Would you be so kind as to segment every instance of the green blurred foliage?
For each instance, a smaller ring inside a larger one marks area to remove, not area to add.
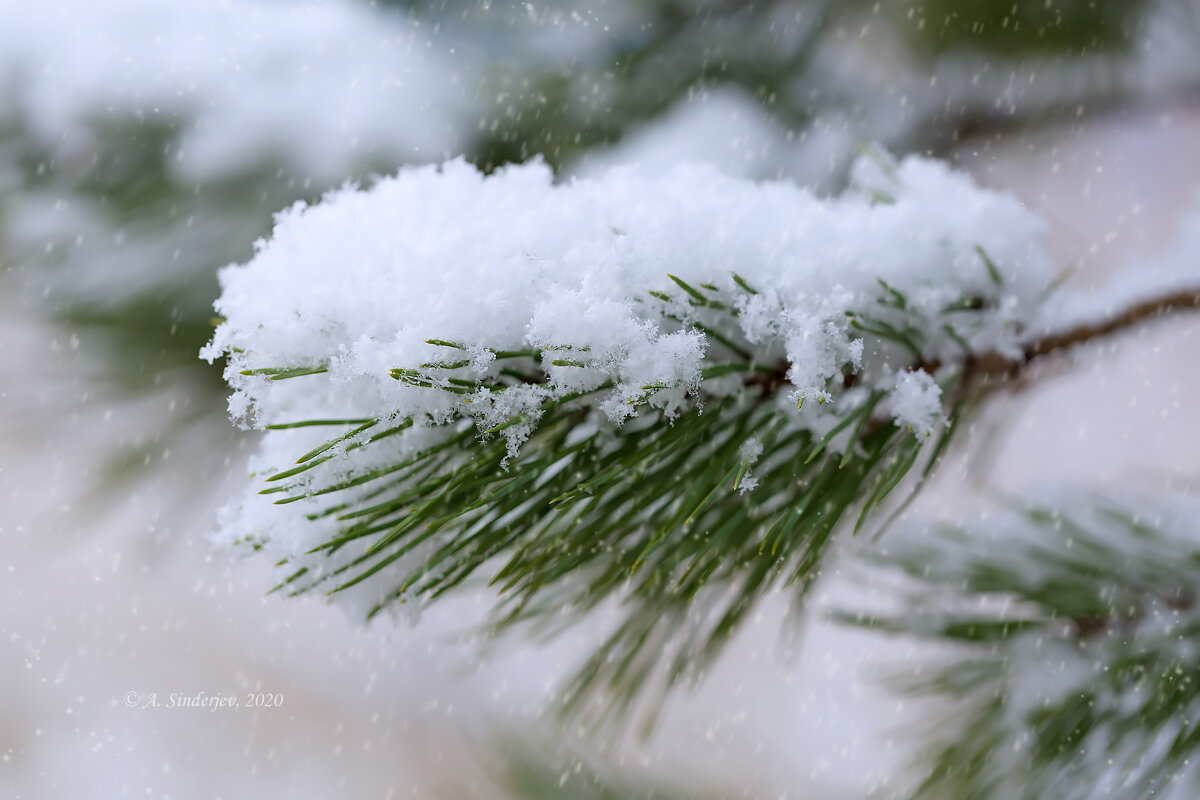
[[[1123,52],[1132,47],[1143,16],[1149,4],[1148,0],[977,0],[916,0],[889,5],[889,12],[916,50],[930,56],[964,52],[1012,58],[1043,56],[1066,58],[1100,52]]]
[[[1193,765],[1200,750],[1200,729],[1194,724],[1200,704],[1200,652],[1194,645],[1200,632],[1196,593],[1200,556],[1195,537],[1196,503],[1124,503],[1099,494],[1081,493],[1054,505],[1016,505],[1004,525],[975,530],[945,527],[917,537],[917,530],[869,556],[880,565],[905,575],[899,607],[884,614],[839,613],[840,621],[943,645],[940,663],[894,678],[902,694],[945,701],[945,712],[919,731],[926,747],[913,770],[920,780],[913,799],[1050,800],[1085,797],[1195,797],[1200,788]]]
[[[736,0],[656,0],[639,4],[624,27],[603,37],[603,48],[580,58],[553,60],[502,74],[494,81],[496,130],[486,130],[477,143],[474,158],[486,167],[523,160],[540,153],[556,168],[589,149],[619,141],[630,129],[658,117],[693,92],[717,85],[738,86],[790,127],[805,126],[818,109],[789,102],[791,85],[803,75],[836,5],[828,0],[740,2]]]

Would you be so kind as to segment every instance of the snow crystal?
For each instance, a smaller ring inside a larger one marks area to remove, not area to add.
[[[890,395],[892,415],[897,425],[907,427],[921,438],[930,436],[942,415],[941,390],[934,378],[925,371],[907,371],[897,375],[894,384],[894,388]]]
[[[741,444],[739,451],[739,455],[745,466],[749,467],[756,463],[762,454],[764,449],[762,442],[756,437],[751,437]],[[740,494],[745,494],[756,488],[758,484],[757,478],[747,470],[741,477],[737,484],[737,488]]]
[[[741,459],[751,465],[757,462],[758,458],[762,455],[763,449],[762,442],[756,437],[751,437],[744,442],[740,448],[740,455]]]

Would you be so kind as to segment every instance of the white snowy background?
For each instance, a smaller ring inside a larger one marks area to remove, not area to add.
[[[501,797],[489,760],[514,741],[545,742],[536,720],[545,694],[590,642],[583,630],[547,649],[518,648],[475,666],[472,648],[449,641],[480,615],[481,603],[466,597],[436,608],[414,628],[384,624],[365,630],[316,598],[264,597],[271,565],[209,548],[215,508],[241,485],[249,438],[204,427],[154,452],[153,476],[109,494],[96,489],[104,460],[205,394],[172,378],[139,400],[107,401],[96,368],[100,346],[47,319],[27,272],[0,282],[0,796],[16,798]],[[147,9],[131,0],[94,5],[58,2],[0,9],[0,92],[8,92],[0,124],[14,120],[86,163],[89,114],[124,102],[138,112],[166,107],[204,119],[178,167],[188,180],[215,181],[230,162],[270,152],[327,184],[348,173],[359,149],[395,148],[383,165],[448,156],[473,97],[460,89],[475,61],[449,39],[386,28],[363,7],[323,3],[278,26],[269,4],[236,4],[254,22],[230,21],[199,0]],[[822,605],[864,591],[834,564],[799,638],[780,640],[787,599],[768,603],[696,694],[676,699],[654,739],[583,744],[625,773],[730,797],[885,798],[901,791],[907,720],[932,711],[903,705],[879,686],[881,672],[922,659],[906,646],[822,622]],[[1200,320],[1193,315],[1153,323],[1045,366],[1020,393],[995,398],[912,513],[969,517],[979,511],[981,486],[1020,491],[1063,479],[1156,485],[1200,475]],[[1094,288],[1119,271],[1145,269],[1168,255],[1189,215],[1200,217],[1200,97],[1146,90],[1145,101],[1119,111],[961,145],[949,158],[985,185],[1009,191],[1050,221],[1049,247],[1060,264],[1078,264],[1074,285]],[[747,97],[717,92],[693,99],[578,167],[583,172],[630,161],[653,173],[686,156],[745,176],[816,175],[845,153],[845,126],[789,142]],[[353,57],[311,56],[312,75],[281,91],[237,94],[247,75],[232,52],[224,62],[178,43],[222,40],[231,25],[257,42],[279,36],[279,59],[310,35]],[[11,199],[0,241],[0,264],[11,269],[17,244],[104,225],[102,208],[61,212],[73,199],[37,189]],[[127,708],[126,693],[199,693],[281,693],[283,708],[249,711]],[[371,71],[372,47],[411,52],[401,77]],[[412,96],[389,118],[371,93],[398,79]],[[116,292],[126,291],[152,258],[130,254]],[[310,112],[336,96],[343,112],[327,116]],[[0,163],[0,187],[12,194],[22,190]],[[1196,66],[1185,61],[1158,68],[1169,77]],[[155,55],[164,35],[172,56]],[[354,79],[361,95],[341,96]]]

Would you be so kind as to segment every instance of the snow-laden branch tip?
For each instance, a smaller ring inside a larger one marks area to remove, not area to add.
[[[763,389],[784,425],[822,440],[818,449],[840,454],[872,419],[888,419],[924,438],[943,418],[942,384],[953,381],[972,352],[1021,357],[1023,333],[1056,273],[1040,242],[1044,223],[1012,198],[984,190],[940,163],[914,157],[895,164],[878,152],[859,159],[849,191],[827,200],[787,183],[758,184],[727,178],[707,168],[682,168],[654,181],[620,169],[600,179],[555,185],[549,169],[536,162],[484,175],[463,161],[407,170],[366,190],[338,190],[316,206],[297,205],[278,215],[274,235],[248,264],[224,269],[218,311],[225,318],[203,355],[226,358],[233,417],[267,431],[254,471],[287,481],[294,502],[275,506],[255,489],[226,515],[226,538],[270,543],[283,556],[295,556],[338,535],[335,517],[314,514],[325,498],[304,495],[420,454],[458,432],[454,420],[470,420],[484,436],[503,435],[513,456],[549,408],[568,400],[595,411],[587,425],[622,425],[650,407],[675,416],[695,402]],[[293,424],[346,419],[366,428]]]

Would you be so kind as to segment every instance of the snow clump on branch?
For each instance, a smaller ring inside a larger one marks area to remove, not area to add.
[[[313,485],[347,479],[424,450],[473,423],[481,436],[505,435],[515,455],[546,408],[569,400],[588,410],[580,426],[626,425],[655,408],[671,419],[707,398],[747,393],[777,405],[785,424],[824,435],[865,403],[874,403],[874,416],[928,436],[942,418],[942,387],[954,383],[970,353],[1021,357],[1024,331],[1056,273],[1040,241],[1045,223],[1012,198],[985,190],[936,161],[868,153],[855,164],[851,187],[837,198],[822,198],[789,183],[754,183],[723,176],[711,168],[681,167],[655,180],[618,168],[600,178],[556,185],[549,167],[537,161],[485,174],[461,160],[403,171],[368,188],[335,190],[315,205],[298,204],[278,214],[274,232],[249,263],[223,269],[217,309],[224,319],[203,355],[210,360],[225,356],[233,418],[255,429],[312,420],[374,420],[402,429],[377,445],[356,448],[379,431],[366,428],[330,445],[327,460],[298,478]],[[226,535],[233,540],[285,530],[294,549],[322,540],[322,519],[305,522],[317,506],[311,497],[280,508],[253,493],[227,514]],[[288,469],[299,454],[330,439],[330,427],[269,429],[253,467],[261,473]],[[846,448],[849,433],[829,445]]]

